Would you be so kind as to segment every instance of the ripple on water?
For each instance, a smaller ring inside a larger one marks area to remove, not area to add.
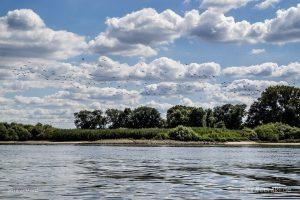
[[[196,148],[186,147],[136,147],[80,146],[65,145],[57,146],[43,146],[2,145],[0,149],[0,199],[97,199],[101,198],[124,199],[224,199],[256,198],[267,199],[300,199],[299,177],[300,167],[299,153],[300,149],[296,148],[285,148],[205,147]]]

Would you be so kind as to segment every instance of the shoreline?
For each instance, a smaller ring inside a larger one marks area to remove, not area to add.
[[[184,146],[240,146],[295,146],[300,147],[300,142],[295,143],[279,142],[276,143],[272,142],[258,142],[250,141],[228,142],[213,142],[193,141],[185,142],[181,141],[169,140],[142,140],[120,139],[115,140],[109,139],[105,140],[91,141],[66,141],[62,142],[48,141],[0,141],[0,145],[100,145],[107,146],[111,145],[112,146]]]

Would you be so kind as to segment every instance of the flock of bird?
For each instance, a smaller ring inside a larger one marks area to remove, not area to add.
[[[131,75],[122,78],[115,75],[113,76],[101,75],[101,68],[107,68],[102,64],[98,64],[97,74],[88,73],[86,77],[81,77],[74,71],[70,71],[65,74],[57,74],[57,72],[53,70],[49,70],[46,65],[42,65],[38,67],[30,67],[31,62],[29,60],[28,64],[19,67],[11,68],[16,80],[29,80],[33,77],[40,77],[42,81],[51,81],[71,86],[64,89],[69,90],[73,88],[78,88],[84,87],[88,88],[93,87],[103,87],[104,84],[107,87],[113,87],[127,89],[133,86],[139,87],[142,85],[146,86],[152,84],[156,82],[162,82],[167,81],[165,76],[157,76],[152,72],[147,72],[147,76],[142,79],[137,79],[135,76]],[[193,73],[188,75],[184,74],[180,74],[177,76],[181,77],[185,76],[186,79],[177,79],[176,82],[193,81],[206,81],[211,80],[216,81],[218,77],[214,75],[206,75]],[[256,95],[263,91],[259,88],[254,89],[250,83],[245,82],[245,84],[238,88],[232,88],[229,90],[233,93],[238,93],[241,95],[248,95],[246,96]],[[225,89],[232,83],[229,81],[224,81],[219,84]],[[162,93],[143,93],[146,95],[162,95]],[[187,85],[186,89],[193,89],[193,85]],[[292,85],[296,85],[296,80],[289,84]],[[161,71],[165,74],[171,73],[168,71]],[[196,89],[192,92],[200,92],[201,90]],[[102,61],[106,62],[105,58],[102,58]],[[80,60],[85,61],[85,57]],[[122,70],[120,66],[117,69]],[[141,72],[146,73],[143,69]]]
[[[57,74],[55,70],[47,69],[46,65],[32,67],[34,65],[30,62],[22,66],[10,69],[15,77],[14,80],[32,80],[38,76],[40,81],[45,81],[51,85],[62,84],[67,87],[60,89],[71,90],[83,88],[91,88],[114,87],[120,89],[137,88],[135,87],[146,86],[158,82],[165,82],[165,76],[155,77],[153,73],[142,70],[140,71],[144,73],[148,73],[149,74],[142,79],[138,79],[130,74],[125,78],[121,78],[116,75],[112,76],[101,75],[101,69],[108,68],[102,64],[98,64],[97,74],[88,73],[86,77],[78,76],[78,72],[74,71],[69,71],[65,74]],[[223,81],[219,83],[223,89],[235,94],[242,96],[249,96],[258,97],[263,90],[260,88],[255,88],[249,83],[245,82],[245,84],[240,87],[231,87],[229,90],[228,87],[232,85],[230,81]],[[218,81],[218,77],[211,75],[200,75],[195,73],[188,76],[184,74],[177,75],[180,77],[186,76],[184,77],[188,79],[182,79],[182,82],[177,80],[180,86],[185,81],[207,81],[209,80],[214,82]],[[157,92],[144,90],[143,95],[147,100],[147,96],[161,96],[168,93],[168,87]],[[188,94],[189,90],[193,95],[204,90],[202,89],[193,88],[193,85],[187,85],[185,89]],[[73,121],[53,121],[54,124],[64,124],[73,123]],[[126,94],[127,89],[122,91],[117,91],[115,95]],[[170,71],[162,71],[162,73],[167,75]],[[104,63],[108,60],[102,59]],[[122,70],[121,66],[116,68]],[[295,81],[290,84],[295,85]],[[43,120],[41,117],[37,121]],[[83,57],[81,60],[86,61]],[[47,119],[47,123],[49,123],[49,119]],[[84,70],[84,68],[80,70]]]

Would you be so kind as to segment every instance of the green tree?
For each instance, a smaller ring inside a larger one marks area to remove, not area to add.
[[[246,112],[246,105],[244,104],[233,105],[231,104],[224,104],[226,105],[215,107],[214,109],[214,113],[213,113],[215,120],[215,124],[218,124],[219,127],[222,124],[224,124],[226,128],[231,129],[240,129],[242,126],[243,121],[242,121],[244,116]]]
[[[131,114],[131,122],[132,128],[152,128],[159,127],[161,123],[161,120],[160,113],[154,108],[149,107],[145,106],[135,108]]]
[[[18,140],[23,141],[25,141],[31,139],[32,136],[31,136],[30,132],[21,125],[19,124],[14,124],[12,123],[11,127],[14,131],[18,137]]]
[[[123,112],[120,113],[119,119],[120,123],[120,127],[127,128],[128,128],[132,127],[132,123],[131,119],[132,111],[130,108],[125,108]]]
[[[282,86],[272,86],[266,89],[258,100],[252,104],[248,112],[248,117],[246,122],[249,127],[255,127],[264,124],[274,122],[279,122],[293,126],[300,127],[300,88],[293,87],[289,86],[285,86],[281,85]]]
[[[187,126],[188,126],[189,122],[189,116],[191,109],[191,107],[189,107],[181,105],[177,105],[172,107],[167,111],[167,123],[169,127],[176,127],[180,125]]]
[[[122,113],[123,111],[116,109],[108,109],[107,111],[106,109],[107,123],[109,124],[109,128],[112,129],[114,129],[122,127],[123,123],[122,125],[122,118],[121,120]]]
[[[207,127],[211,127],[212,129],[215,125],[215,119],[213,114],[213,110],[212,109],[208,109],[204,112],[206,112],[205,121],[206,128]]]
[[[188,125],[192,127],[202,127],[204,126],[204,122],[205,112],[203,109],[204,108],[199,107],[197,108],[195,107],[191,109],[189,114],[188,117],[189,118]]]
[[[180,125],[194,127],[203,127],[204,125],[205,111],[200,107],[192,107],[180,105],[178,105],[171,107],[167,112],[167,123],[169,127],[176,127]]]
[[[91,111],[84,110],[77,113],[74,113],[75,120],[74,122],[77,128],[86,129],[101,129],[105,127],[106,123],[106,119],[103,115],[102,117],[102,112],[101,110],[97,110]]]
[[[10,140],[9,139],[8,131],[4,123],[0,123],[0,141]]]
[[[92,113],[92,125],[93,129],[101,129],[105,128],[106,124],[107,124],[107,120],[105,116],[101,115],[104,113],[100,110],[94,110]]]

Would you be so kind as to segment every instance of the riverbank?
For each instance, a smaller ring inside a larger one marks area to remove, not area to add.
[[[104,145],[127,146],[206,146],[213,145],[213,146],[217,145],[224,146],[295,146],[300,147],[300,143],[294,143],[280,142],[276,143],[272,142],[273,143],[261,142],[246,141],[234,142],[212,142],[194,141],[182,142],[184,141],[166,140],[140,140],[120,139],[115,140],[108,140],[86,141],[68,141],[64,142],[44,141],[0,141],[0,145]]]
[[[169,145],[191,145],[214,144],[224,144],[227,142],[251,141],[246,145],[251,145],[253,141],[257,142],[259,141],[276,143],[300,143],[300,128],[292,127],[279,123],[263,125],[253,129],[245,128],[241,130],[234,130],[222,128],[196,127],[187,127],[179,126],[173,129],[167,128],[132,129],[127,129],[123,128],[117,129],[60,129],[45,125],[34,125],[36,126],[17,124],[0,124],[0,141],[18,141],[21,143],[27,143],[25,141],[30,141],[28,143],[39,141],[72,142],[82,143],[109,144],[130,144]],[[237,143],[227,143],[232,144],[237,145]]]

